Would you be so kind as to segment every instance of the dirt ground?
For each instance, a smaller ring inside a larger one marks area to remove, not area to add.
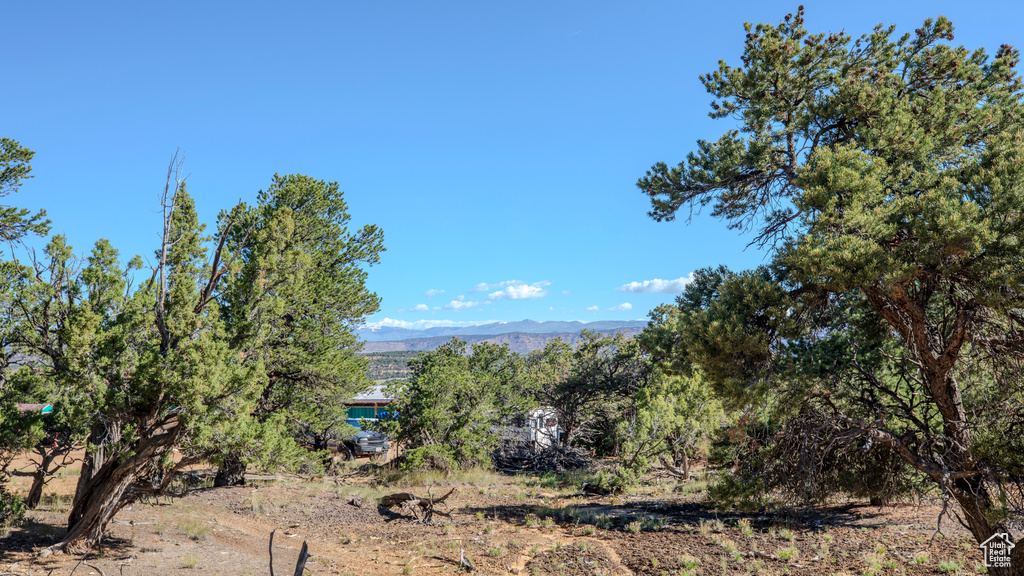
[[[615,497],[584,497],[575,485],[535,476],[512,477],[474,471],[454,478],[435,476],[412,479],[413,485],[381,486],[365,475],[336,480],[258,482],[245,487],[195,490],[182,499],[139,502],[117,514],[100,554],[38,558],[36,551],[60,538],[77,476],[58,477],[47,489],[43,507],[30,513],[30,523],[0,540],[0,573],[28,575],[179,575],[184,574],[269,575],[268,539],[274,529],[273,560],[275,574],[292,574],[301,544],[307,541],[311,555],[306,574],[339,575],[405,574],[427,575],[462,572],[461,557],[475,565],[474,574],[587,575],[720,575],[845,574],[896,575],[981,573],[982,554],[971,538],[950,520],[943,521],[943,535],[933,537],[941,508],[933,504],[904,504],[883,508],[853,504],[824,508],[792,510],[770,515],[718,514],[702,502],[702,481],[679,484],[669,480],[653,480],[632,494]],[[406,510],[378,508],[375,501],[382,495],[404,491],[437,496],[456,487],[448,502],[451,519],[435,515],[432,525],[419,524]]]

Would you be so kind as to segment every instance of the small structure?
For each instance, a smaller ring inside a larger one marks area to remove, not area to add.
[[[16,404],[16,407],[20,413],[26,413],[33,412],[38,413],[41,415],[47,415],[53,412],[53,406],[49,404]]]
[[[355,396],[352,401],[346,404],[347,408],[347,418],[357,420],[362,418],[371,419],[376,419],[381,412],[386,411],[386,408],[395,400],[384,392],[385,385],[376,385],[365,392]]]

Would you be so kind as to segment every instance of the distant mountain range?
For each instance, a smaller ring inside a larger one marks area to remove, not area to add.
[[[365,342],[392,341],[447,336],[489,336],[513,333],[535,334],[578,333],[583,329],[604,332],[625,328],[643,328],[647,326],[647,321],[598,321],[585,323],[577,321],[540,321],[525,320],[516,322],[500,322],[489,324],[465,327],[440,327],[418,330],[393,327],[370,328],[366,327],[357,329],[357,333]]]
[[[358,333],[366,342],[364,352],[428,351],[434,349],[448,341],[453,337],[457,337],[471,344],[484,341],[499,344],[508,344],[512,351],[522,354],[542,348],[551,340],[559,338],[572,345],[579,339],[581,329],[586,329],[603,333],[622,333],[630,337],[639,334],[647,325],[647,321],[601,321],[585,323],[576,321],[568,322],[540,322],[525,320],[518,322],[506,322],[460,328],[436,328],[424,330],[413,330],[397,328],[359,329]]]

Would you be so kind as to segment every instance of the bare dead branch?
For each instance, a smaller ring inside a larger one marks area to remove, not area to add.
[[[408,510],[416,517],[418,522],[425,524],[429,524],[432,520],[432,515],[436,513],[442,516],[450,518],[450,513],[440,510],[434,509],[438,504],[442,504],[450,496],[455,492],[455,488],[453,488],[443,496],[435,498],[429,496],[425,498],[418,497],[410,493],[397,493],[388,495],[381,498],[379,502],[380,507],[389,509],[398,506]]]
[[[273,559],[273,540],[276,530],[272,530],[270,535],[268,547],[269,559],[269,566],[270,576],[274,576]]]
[[[305,540],[302,545],[294,572],[294,576],[303,576],[305,565],[310,555],[308,552],[308,546]]]

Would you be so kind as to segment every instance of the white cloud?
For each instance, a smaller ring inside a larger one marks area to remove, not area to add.
[[[561,293],[561,295],[565,296],[570,295],[573,293],[569,290],[562,290]]]
[[[489,300],[521,300],[539,298],[543,297],[547,295],[547,291],[540,287],[541,282],[534,285],[524,285],[508,286],[501,290],[488,295]]]
[[[676,294],[682,292],[685,286],[689,283],[693,281],[693,273],[688,274],[690,275],[671,280],[665,280],[656,278],[652,280],[647,280],[640,282],[633,282],[617,287],[615,291],[634,293],[649,293]]]
[[[483,282],[479,283],[468,290],[469,293],[488,291],[506,287],[526,284],[527,283],[519,280],[510,280],[494,283],[487,283]]]
[[[632,309],[632,305],[626,301],[625,303],[615,306],[609,308],[608,311],[627,311]]]
[[[397,311],[401,313],[414,312],[419,312],[428,311],[429,307],[424,304],[418,304],[413,307],[406,309],[401,309]]]
[[[596,306],[591,306],[586,308],[587,311],[597,311],[599,310],[599,306],[598,306],[594,305]]]
[[[441,289],[430,289],[425,292],[425,295],[429,298],[431,298],[437,295],[445,293],[445,290]]]
[[[474,307],[479,306],[480,302],[471,301],[467,301],[460,297],[459,299],[453,300],[448,304],[444,306],[444,309],[447,310],[457,311]]]
[[[529,283],[519,280],[509,280],[495,283],[488,283],[482,282],[477,284],[466,292],[470,293],[488,291],[507,288],[508,287],[515,287],[528,285],[535,287],[545,287],[551,285],[551,281],[544,280],[539,282]]]

